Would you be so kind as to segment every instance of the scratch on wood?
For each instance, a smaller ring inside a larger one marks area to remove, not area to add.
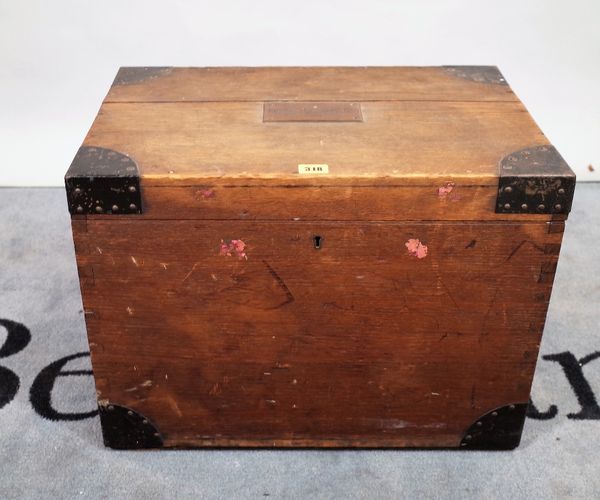
[[[499,291],[498,287],[496,289],[493,296],[491,301],[484,315],[483,319],[480,333],[479,342],[481,342],[482,337],[487,336],[487,331],[486,333],[485,328],[487,321],[487,320],[496,301]]]
[[[176,401],[173,397],[169,396],[168,395],[167,400],[168,402],[170,407],[176,412],[179,417],[182,417],[183,415]]]
[[[473,410],[476,406],[475,405],[475,384],[473,384],[471,389],[471,393],[470,400],[471,407]]]
[[[284,292],[286,296],[286,300],[271,309],[276,309],[294,301],[295,299],[293,295],[283,280],[274,269],[270,266],[266,260],[261,260],[266,267],[271,275],[275,280]]]
[[[517,245],[509,255],[505,261],[509,261],[524,245],[528,243],[532,245],[534,248],[543,253],[544,253],[544,249],[543,248],[528,240],[523,240],[522,242]]]
[[[440,277],[440,282],[446,293],[456,308],[460,310],[460,308],[458,304],[451,293],[450,292],[450,291],[445,284],[441,279]]]
[[[182,281],[182,283],[186,281],[191,275],[195,270],[197,265],[200,263],[196,262],[192,267],[191,269],[186,275]]]
[[[212,387],[210,391],[209,390],[209,395],[216,396],[220,395],[222,392],[220,384],[217,381]]]
[[[325,302],[322,304],[322,308],[325,309],[333,308],[341,310],[349,310],[353,309],[353,306],[349,308],[347,307],[343,307],[339,305],[335,302]]]

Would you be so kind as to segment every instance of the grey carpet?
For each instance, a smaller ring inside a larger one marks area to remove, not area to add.
[[[76,373],[56,378],[50,401],[48,396],[52,367],[44,369],[69,355],[88,352],[66,203],[62,189],[0,189],[0,320],[0,411],[0,498],[11,498],[367,498],[600,498],[600,409],[596,400],[600,393],[600,307],[600,184],[578,185],[557,275],[532,395],[535,408],[530,408],[521,447],[512,452],[402,451],[207,451],[119,452],[103,448],[97,416],[70,420],[95,409],[93,381],[86,372],[90,359],[83,354],[67,363],[63,369]],[[16,376],[19,381],[18,391],[14,394]]]

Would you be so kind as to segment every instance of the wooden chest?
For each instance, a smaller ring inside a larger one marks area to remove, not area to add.
[[[234,446],[261,447],[435,447],[509,449],[519,443],[563,233],[574,190],[575,176],[541,132],[496,67],[320,68],[121,68],[65,179],[105,445],[118,448]]]

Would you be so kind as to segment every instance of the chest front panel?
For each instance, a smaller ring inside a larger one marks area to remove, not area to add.
[[[416,223],[157,221],[78,221],[73,223],[81,275],[88,277],[82,285],[94,369],[100,402],[116,402],[149,418],[159,430],[166,446],[206,445],[458,446],[468,428],[483,412],[507,404],[527,402],[564,223]],[[417,239],[427,247],[427,255],[411,253],[406,242]]]

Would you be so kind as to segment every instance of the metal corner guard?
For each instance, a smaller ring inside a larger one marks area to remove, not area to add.
[[[508,86],[508,83],[502,74],[496,66],[443,66],[443,69],[449,74],[459,78],[479,83],[487,84]]]
[[[121,67],[118,71],[112,86],[125,85],[133,85],[156,79],[168,75],[173,71],[173,67]]]
[[[521,435],[526,415],[528,404],[511,404],[497,408],[483,415],[470,426],[465,433],[459,446],[463,449],[490,450],[508,450],[516,448],[520,444]]]
[[[78,151],[65,177],[65,182],[69,211],[72,215],[95,214],[142,214],[142,202],[140,190],[139,168],[133,159],[126,155],[110,149],[99,147],[82,146]]]
[[[116,449],[142,449],[161,448],[163,445],[163,440],[157,428],[147,418],[131,409],[126,407],[109,403],[106,405],[99,405],[99,413],[101,421],[104,443],[108,447]]]
[[[506,156],[499,162],[499,176],[498,193],[495,212],[500,213],[520,214],[524,213],[537,214],[568,214],[571,208],[575,186],[575,175],[562,157],[552,145],[545,145],[521,149]]]

